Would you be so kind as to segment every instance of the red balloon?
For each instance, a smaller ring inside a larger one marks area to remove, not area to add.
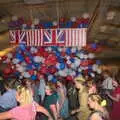
[[[52,75],[53,74],[58,70],[54,67],[53,67],[49,69],[49,71]]]
[[[69,75],[66,77],[66,80],[71,81],[73,80],[73,77]]]
[[[60,18],[60,22],[65,22],[65,18]]]
[[[28,63],[31,63],[31,61],[29,57],[25,57],[25,61]]]
[[[42,74],[46,74],[48,71],[47,67],[45,66],[41,66],[40,73]]]
[[[30,75],[33,75],[34,74],[34,70],[30,70],[28,71]]]
[[[9,74],[13,71],[12,70],[11,68],[8,68],[4,69],[3,73],[4,71],[4,74]]]

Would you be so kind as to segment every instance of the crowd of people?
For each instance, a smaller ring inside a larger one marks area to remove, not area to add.
[[[120,86],[119,84],[120,80],[119,76],[119,72],[115,75],[114,76],[107,70],[108,71],[103,71],[101,75],[97,75],[93,78],[88,76],[81,75],[68,81],[64,78],[58,75],[57,82],[52,82],[47,80],[45,76],[41,75],[39,79],[34,81],[28,79],[24,79],[20,80],[15,78],[12,78],[8,80],[0,80],[0,92],[1,90],[0,97],[0,120],[8,120],[12,119],[19,120],[120,120],[120,116],[119,112],[120,106]]]

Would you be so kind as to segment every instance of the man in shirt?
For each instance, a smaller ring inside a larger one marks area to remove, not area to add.
[[[16,106],[17,106],[16,95],[16,90],[14,89],[12,89],[12,81],[5,81],[4,85],[6,89],[6,92],[2,95],[0,97],[0,112],[3,112],[8,110]]]

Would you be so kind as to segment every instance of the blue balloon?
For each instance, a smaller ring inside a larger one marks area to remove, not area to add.
[[[64,61],[64,59],[60,57],[58,57],[58,61],[59,63],[63,63]]]
[[[61,56],[61,53],[57,51],[56,54],[57,57]]]
[[[39,68],[40,66],[40,64],[39,63],[35,63],[32,65],[36,68]]]
[[[73,22],[72,21],[68,21],[67,23],[66,21],[66,28],[71,28],[73,24]]]
[[[21,43],[19,46],[19,48],[23,51],[27,50],[26,49],[26,48],[25,44]]]
[[[74,58],[70,58],[70,60],[73,64],[75,60]]]
[[[19,53],[17,53],[16,56],[16,58],[20,60],[20,62],[24,61],[24,57]]]
[[[91,70],[92,70],[92,65],[88,65],[88,69]]]
[[[51,46],[52,50],[56,52],[58,47],[59,46],[52,46],[52,48]]]
[[[31,78],[32,80],[36,80],[37,78],[37,76],[36,75],[32,75]]]
[[[29,70],[33,69],[33,64],[28,64],[26,67],[27,70]]]
[[[51,81],[52,83],[56,83],[57,81],[56,77],[54,75]]]
[[[101,61],[100,60],[96,60],[96,64],[99,65],[101,64]]]
[[[66,54],[69,55],[71,54],[71,48],[67,48],[66,50]]]
[[[97,48],[97,44],[96,43],[92,43],[91,46],[94,50],[95,49]]]
[[[65,68],[65,64],[64,63],[60,63],[60,67],[59,65],[60,70],[63,70]]]
[[[78,25],[78,28],[83,28],[83,23],[82,23]]]

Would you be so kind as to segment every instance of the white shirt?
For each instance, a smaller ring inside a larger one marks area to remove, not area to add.
[[[102,88],[104,89],[108,89],[112,90],[113,88],[113,84],[112,83],[113,79],[110,77],[109,77],[105,79],[102,84]]]

